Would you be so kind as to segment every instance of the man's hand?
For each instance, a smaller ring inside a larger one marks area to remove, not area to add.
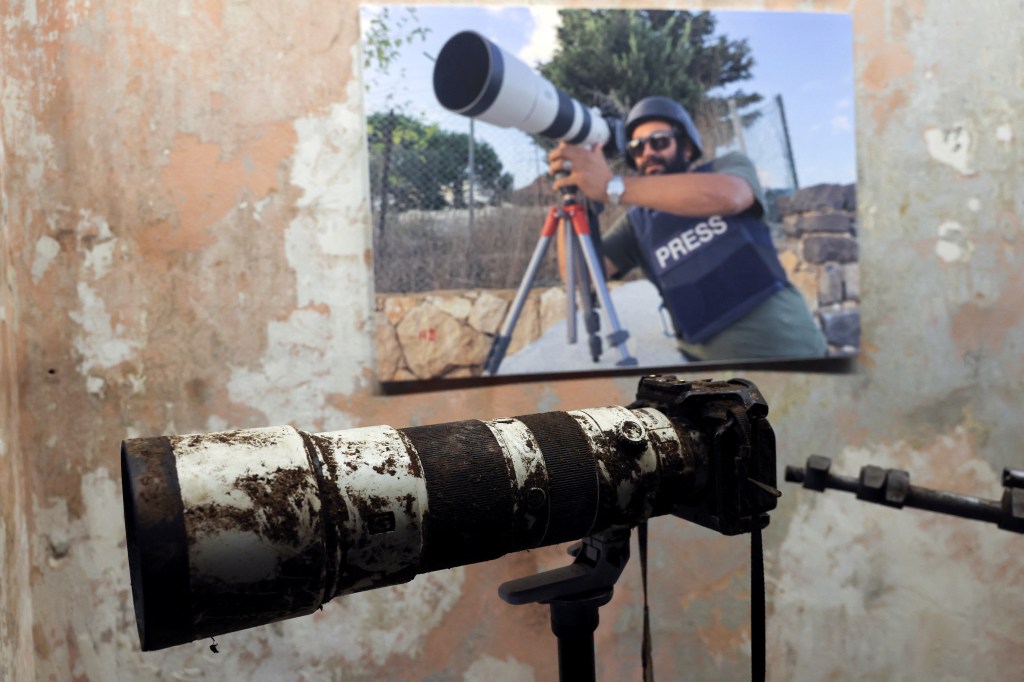
[[[592,200],[603,202],[607,201],[606,187],[613,175],[598,144],[589,149],[581,146],[570,145],[563,142],[548,155],[549,165],[549,172],[553,175],[561,171],[569,171],[568,176],[556,177],[553,187],[555,191],[568,186],[575,186],[585,195]]]

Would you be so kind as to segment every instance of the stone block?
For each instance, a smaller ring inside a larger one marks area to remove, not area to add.
[[[392,325],[397,325],[408,311],[415,307],[423,297],[414,295],[386,295],[384,303],[384,311],[386,315],[388,323]]]
[[[812,211],[839,211],[846,210],[848,198],[847,186],[835,184],[822,184],[798,190],[788,197],[779,197],[778,206],[780,214],[784,216],[796,213],[804,213]]]
[[[788,216],[798,213],[794,208],[794,198],[792,194],[788,196],[778,196],[776,199],[776,206],[779,217],[784,220]]]
[[[395,381],[415,381],[419,378],[407,368],[403,367],[397,371],[392,380]]]
[[[789,276],[790,282],[799,292],[803,298],[809,309],[813,311],[816,307],[817,295],[817,280],[813,272],[805,269],[801,269],[793,273]]]
[[[820,267],[818,274],[818,304],[823,306],[840,303],[844,300],[844,276],[843,266],[835,263],[827,263]]]
[[[852,263],[843,266],[843,275],[845,286],[845,297],[847,300],[860,301],[860,269],[858,263]]]
[[[427,296],[426,300],[432,304],[450,315],[457,320],[464,321],[467,319],[473,308],[473,302],[464,296],[454,292],[444,292],[442,293],[437,293]]]
[[[858,310],[852,309],[850,310],[824,311],[819,312],[822,324],[823,333],[830,344],[837,346],[859,346],[860,336],[860,319]]]
[[[852,213],[857,213],[857,193],[856,189],[857,187],[855,182],[845,186],[845,194],[844,209]]]
[[[791,237],[798,237],[802,234],[800,222],[801,216],[794,214],[785,216],[782,220],[782,230],[784,235]]]
[[[497,333],[511,301],[485,289],[479,293],[467,318],[469,325],[478,331],[493,335]]]
[[[382,382],[393,381],[398,371],[404,364],[401,348],[395,329],[388,323],[386,315],[382,312],[375,314],[375,348],[377,379]]]
[[[408,368],[420,379],[429,379],[439,377],[455,367],[482,364],[490,347],[490,338],[469,326],[462,324],[430,303],[424,302],[408,312],[397,327],[397,334]]]
[[[853,238],[845,236],[825,236],[813,235],[805,238],[803,244],[804,260],[813,264],[821,264],[832,261],[832,262],[847,263],[856,262],[858,257],[858,244]]]
[[[812,213],[801,215],[797,221],[797,229],[800,234],[815,233],[829,233],[848,234],[852,232],[853,226],[852,216],[846,213]]]
[[[519,317],[515,326],[507,352],[508,356],[515,353],[539,338],[541,332],[540,325],[540,312],[539,295],[535,288],[529,295],[524,303]]]
[[[470,378],[480,376],[482,373],[482,367],[478,366],[471,367],[457,367],[443,376],[447,379],[462,378]]]
[[[790,276],[798,269],[799,269],[802,263],[798,255],[794,252],[788,249],[786,250],[779,251],[778,255],[779,261],[786,273]]]

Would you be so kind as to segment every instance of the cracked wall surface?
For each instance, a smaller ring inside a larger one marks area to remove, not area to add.
[[[595,378],[382,397],[374,388],[372,270],[357,3],[120,2],[78,0],[66,3],[7,2],[0,11],[0,679],[235,679],[548,680],[556,673],[555,647],[545,606],[508,607],[495,594],[500,582],[567,563],[561,547],[419,577],[409,584],[341,598],[311,616],[224,636],[215,655],[204,642],[143,655],[135,631],[121,511],[118,443],[123,438],[281,424],[317,431],[383,423],[404,426],[631,402],[635,378]],[[714,3],[719,8],[853,12],[863,353],[853,372],[841,375],[735,372],[756,381],[770,403],[782,467],[822,453],[850,475],[866,462],[908,469],[914,483],[996,499],[1003,466],[1022,466],[1020,402],[1024,394],[1024,276],[1022,257],[1024,97],[1024,6],[1017,0],[965,4],[951,0],[767,0]],[[765,537],[769,598],[769,678],[779,680],[1014,679],[1024,664],[1024,562],[1017,537],[977,522],[867,506],[842,493],[816,495],[789,485]],[[655,664],[660,679],[738,679],[750,674],[748,546],[676,520],[652,522],[651,579]],[[640,578],[635,560],[621,579],[596,636],[600,680],[639,679]]]

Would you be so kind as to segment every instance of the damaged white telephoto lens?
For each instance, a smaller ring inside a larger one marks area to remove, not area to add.
[[[652,516],[678,511],[715,475],[708,461],[718,449],[713,432],[663,409],[648,406],[635,409],[612,407],[545,413],[488,421],[465,421],[401,429],[379,426],[313,434],[286,427],[125,440],[121,449],[124,502],[133,595],[142,648],[153,650],[310,613],[335,596],[406,582],[421,573],[493,559],[510,552],[574,540],[605,529],[631,527]],[[770,479],[774,486],[774,443],[771,439]]]
[[[434,92],[439,103],[449,111],[503,127],[512,127],[525,132],[578,145],[606,145],[613,133],[599,109],[586,107],[538,74],[517,58],[474,31],[463,31],[452,36],[442,48],[435,62],[433,77]]]

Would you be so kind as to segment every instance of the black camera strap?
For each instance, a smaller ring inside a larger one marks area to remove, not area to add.
[[[751,628],[751,677],[754,682],[763,682],[766,678],[766,599],[762,529],[769,519],[760,511],[748,510],[749,525],[737,523],[740,519],[729,519],[732,523],[726,524],[727,535],[751,532],[750,570],[751,574],[750,608]],[[756,416],[763,417],[768,411],[759,394],[743,393],[750,401],[741,405],[735,403],[738,394],[726,394],[726,405],[719,404],[713,412],[704,412],[718,425],[713,435],[716,457],[720,456],[720,438],[733,428],[738,439],[738,456],[733,464],[735,482],[753,486],[776,497],[782,494],[773,486],[758,480],[756,471],[748,473],[749,459],[754,445],[749,412],[752,406],[761,406]],[[683,397],[707,399],[714,396],[707,388],[719,386],[702,383],[696,390],[691,383],[683,383],[670,376],[668,381],[655,377],[648,377],[641,380],[637,401],[627,407],[633,409],[652,405],[661,408],[681,405],[677,393],[672,392],[675,385],[682,385]],[[644,604],[644,615],[642,647],[643,682],[653,682],[652,641],[649,612],[647,576],[647,557],[648,529],[646,520],[638,524],[638,537]],[[709,524],[707,519],[676,511],[676,515],[721,532],[726,532],[717,522]],[[749,382],[735,380],[727,386],[753,388]],[[768,452],[774,469],[774,448],[772,440]],[[773,504],[764,506],[765,510],[775,508]],[[716,406],[707,401],[706,409]]]
[[[647,521],[643,520],[638,527],[638,546],[640,559],[643,593],[643,621],[642,656],[643,682],[653,682],[652,644],[651,640],[648,595],[647,564],[647,550],[648,530]]]
[[[766,629],[765,584],[762,536],[761,529],[755,526],[751,533],[751,639],[752,651],[751,670],[753,682],[763,682],[766,678]],[[638,525],[638,548],[640,560],[643,595],[643,617],[642,658],[643,682],[654,682],[648,595],[647,560],[648,530],[646,519]]]
[[[751,645],[752,649],[751,670],[753,682],[763,682],[766,678],[766,629],[765,588],[762,535],[759,520],[755,518],[751,526]],[[746,411],[737,405],[732,405],[729,409],[734,424],[739,427],[738,432],[742,437],[744,449],[749,452],[751,447],[750,436],[750,424]],[[759,484],[754,479],[747,477],[749,482],[763,488],[764,484]],[[743,474],[746,478],[746,469],[744,465]]]
[[[752,678],[753,682],[763,682],[766,678],[766,630],[765,585],[762,538],[762,531],[756,524],[751,532],[751,612]]]

